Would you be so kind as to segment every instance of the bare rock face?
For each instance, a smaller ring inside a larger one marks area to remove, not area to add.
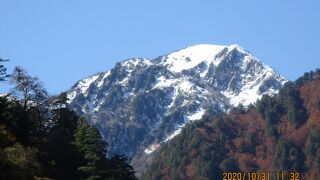
[[[109,71],[96,74],[77,82],[68,92],[70,107],[80,115],[87,117],[88,121],[96,125],[108,143],[107,150],[109,156],[116,154],[123,154],[137,162],[147,159],[155,150],[178,134],[185,125],[191,121],[200,120],[203,116],[210,117],[219,112],[226,111],[231,107],[241,104],[246,106],[254,102],[264,94],[275,95],[286,81],[283,77],[242,48],[237,45],[223,46],[202,44],[189,47],[154,59],[140,58],[135,58],[122,61]]]

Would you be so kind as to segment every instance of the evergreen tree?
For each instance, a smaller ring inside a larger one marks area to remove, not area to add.
[[[68,179],[72,178],[75,179],[79,178],[78,174],[77,167],[80,161],[79,156],[77,152],[72,143],[74,138],[73,139],[73,135],[76,129],[77,125],[78,117],[73,111],[69,110],[67,105],[66,98],[66,94],[63,93],[59,96],[51,98],[50,103],[51,111],[50,113],[51,115],[49,123],[47,125],[49,128],[47,135],[48,143],[44,144],[44,151],[48,153],[47,158],[44,154],[44,160],[48,162],[48,174],[52,177],[59,179]]]
[[[137,178],[134,176],[135,172],[132,167],[127,162],[127,158],[123,156],[119,155],[115,155],[109,162],[110,171],[110,179],[119,180],[134,180]]]
[[[74,179],[135,179],[133,168],[126,162],[126,158],[122,156],[117,156],[111,159],[106,159],[105,145],[99,132],[95,127],[91,126],[83,119],[79,120],[78,116],[68,106],[66,93],[56,96],[50,97],[37,78],[29,76],[27,71],[19,67],[14,70],[11,81],[15,85],[11,94],[0,97],[0,179],[34,179],[40,177],[44,179],[49,178],[65,180]],[[0,81],[5,80],[6,76],[4,67],[0,64]],[[4,61],[0,58],[0,63]]]
[[[276,146],[274,160],[274,165],[276,169],[283,170],[287,170],[296,171],[300,169],[302,169],[303,155],[298,148],[294,146],[294,145],[291,141],[281,138],[278,142]]]
[[[32,128],[31,123],[32,125],[32,121],[30,120],[27,112],[23,110],[23,108],[20,103],[16,100],[12,99],[10,101],[5,97],[0,97],[0,123],[1,123],[6,126],[8,130],[14,134],[15,134],[15,138],[21,143],[25,145],[29,143],[30,137],[30,132]]]
[[[261,99],[257,101],[257,108],[258,112],[262,115],[260,116],[265,119],[268,123],[269,124],[273,124],[277,122],[278,121],[278,117],[277,114],[279,114],[281,112],[281,108],[280,107],[277,103],[275,99],[276,98],[271,97],[267,95],[263,95]]]
[[[315,128],[313,129],[312,129],[310,134],[309,134],[305,149],[304,150],[306,154],[308,161],[307,165],[310,169],[311,168],[319,170],[320,168],[320,129],[316,128]]]
[[[306,109],[304,108],[302,99],[300,97],[299,91],[295,88],[293,83],[291,82],[287,82],[281,90],[280,93],[280,100],[282,105],[286,108],[288,119],[289,122],[296,127],[300,126],[301,125],[306,121],[307,117]]]
[[[104,148],[106,144],[102,140],[102,138],[98,130],[92,126],[89,125],[84,119],[80,119],[76,130],[74,136],[74,144],[78,151],[82,153],[84,162],[85,163],[80,165],[77,169],[81,172],[81,176],[87,179],[101,179],[106,176],[106,171],[103,166],[106,162],[106,156]]]
[[[37,155],[38,149],[34,147],[29,147],[29,124],[28,115],[23,109],[19,102],[13,100],[8,100],[7,97],[0,97],[0,179],[33,179],[33,176],[41,171],[39,163],[37,159]]]
[[[106,153],[105,148],[106,144],[103,140],[99,132],[95,127],[88,124],[85,119],[81,118],[78,123],[77,129],[74,134],[74,141],[73,143],[76,148],[76,150],[80,152],[82,161],[79,165],[78,169],[80,173],[80,177],[83,178],[92,180],[93,179],[106,179],[129,180],[135,180],[134,171],[132,167],[126,162],[128,160],[123,156],[117,155],[110,159],[106,159]]]

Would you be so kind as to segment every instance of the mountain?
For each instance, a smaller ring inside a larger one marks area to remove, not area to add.
[[[285,179],[293,176],[299,179],[318,180],[320,175],[320,68],[314,72],[306,73],[296,81],[286,83],[277,96],[271,97],[266,95],[256,102],[256,107],[252,106],[245,110],[230,111],[228,114],[222,113],[212,118],[188,124],[179,135],[172,139],[169,143],[165,143],[156,154],[151,164],[141,179],[183,179],[187,180],[198,179],[222,179],[224,172],[260,172],[260,177],[263,177],[262,172],[285,172]],[[275,173],[272,173],[268,179],[277,179]]]
[[[133,164],[141,164],[140,162],[153,153],[162,144],[168,141],[180,133],[182,128],[190,122],[214,115],[220,112],[225,112],[240,104],[247,106],[265,94],[272,95],[276,94],[286,81],[282,76],[238,45],[225,46],[203,44],[188,47],[154,59],[142,58],[133,58],[117,63],[113,69],[90,76],[77,82],[68,92],[70,107],[79,114],[84,116],[92,123],[96,125],[108,143],[108,155],[121,154],[127,155],[131,159]]]

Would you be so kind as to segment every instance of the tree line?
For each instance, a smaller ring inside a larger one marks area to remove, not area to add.
[[[205,116],[202,120],[193,122],[185,126],[180,133],[168,143],[164,144],[154,156],[153,161],[147,167],[141,178],[146,180],[155,179],[222,179],[223,172],[298,172],[303,179],[315,180],[319,179],[320,173],[320,77],[320,69],[305,74],[297,80],[293,82],[287,82],[280,91],[278,95],[272,97],[265,95],[253,105],[246,107],[240,106],[232,109],[229,113],[222,113],[215,116],[216,117]]]
[[[103,141],[102,137],[97,128],[88,123],[86,119],[77,116],[68,106],[68,102],[67,93],[62,93],[51,97],[37,77],[30,76],[26,70],[17,66],[9,76],[3,63],[7,60],[0,59],[0,81],[8,81],[14,86],[10,93],[0,96],[0,179],[88,179],[92,180],[107,179],[135,179],[133,168],[127,163],[126,157],[119,155],[109,158],[106,157],[106,150],[107,143]]]

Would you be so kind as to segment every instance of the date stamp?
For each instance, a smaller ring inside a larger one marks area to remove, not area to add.
[[[223,175],[222,180],[299,180],[301,179],[300,174],[299,172],[288,172],[282,171],[280,172],[224,172]]]

